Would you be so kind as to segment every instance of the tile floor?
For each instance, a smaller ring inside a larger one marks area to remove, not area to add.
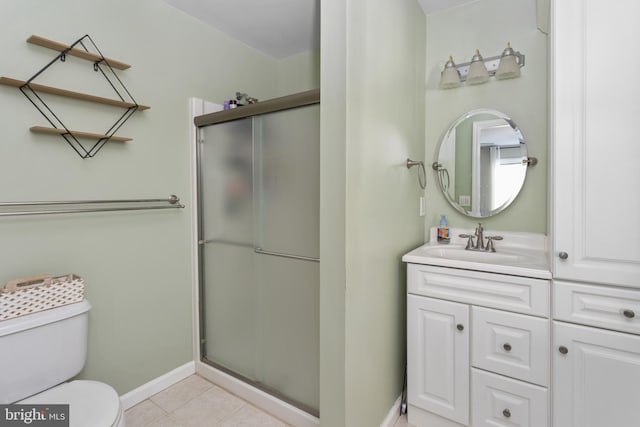
[[[286,423],[259,409],[249,403],[196,375],[192,375],[142,402],[126,411],[126,427],[288,427]],[[408,423],[406,415],[398,420],[394,427],[413,427]]]
[[[126,411],[126,419],[127,427],[249,427],[255,426],[286,427],[286,423],[262,411],[236,396],[228,392],[197,375],[192,375],[142,402]]]
[[[406,414],[401,417],[398,420],[395,424],[394,427],[414,427],[413,424],[409,424],[407,419],[407,415]]]

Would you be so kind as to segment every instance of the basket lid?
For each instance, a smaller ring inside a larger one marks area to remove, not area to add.
[[[0,337],[5,336],[51,323],[69,318],[88,312],[91,308],[90,304],[85,298],[81,302],[69,304],[35,313],[22,316],[12,319],[0,321]]]

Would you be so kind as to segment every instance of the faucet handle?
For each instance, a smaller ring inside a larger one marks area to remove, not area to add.
[[[465,249],[466,250],[467,250],[473,247],[473,239],[475,236],[471,234],[460,234],[459,237],[462,238],[466,238],[468,239],[467,242]]]
[[[486,237],[487,241],[486,250],[492,252],[496,252],[493,241],[499,240],[497,241],[503,240],[503,237],[501,236],[488,236]]]

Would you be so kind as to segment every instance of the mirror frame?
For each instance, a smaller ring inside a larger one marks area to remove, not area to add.
[[[528,156],[528,148],[524,139],[522,132],[512,119],[504,113],[493,109],[482,108],[466,112],[455,120],[448,128],[440,140],[436,150],[436,158],[432,165],[435,174],[439,189],[449,204],[459,212],[466,216],[474,218],[488,218],[496,215],[502,212],[513,203],[524,187],[528,167],[537,164],[537,159]],[[473,116],[481,114],[488,114],[493,115],[498,119],[503,119],[509,124],[516,134],[521,144],[524,144],[526,160],[523,161],[525,169],[523,181],[519,189],[507,201],[497,208],[484,215],[476,215],[471,211],[464,208],[450,196],[449,192],[444,187],[442,181],[440,158],[440,153],[443,146],[448,139],[454,129],[463,122]]]

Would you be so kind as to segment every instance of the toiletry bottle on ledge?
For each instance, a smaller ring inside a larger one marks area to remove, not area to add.
[[[443,213],[441,216],[439,228],[438,226],[437,231],[437,239],[438,243],[449,243],[450,241],[450,229],[448,225],[447,226],[447,221],[446,217]]]

